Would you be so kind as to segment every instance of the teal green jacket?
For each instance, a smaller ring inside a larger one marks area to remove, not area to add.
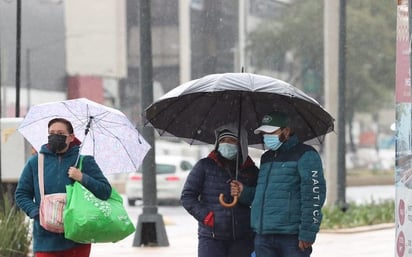
[[[316,150],[312,147],[298,142],[297,136],[293,136],[288,140],[276,151],[268,151],[262,154],[259,175],[256,188],[250,187],[245,187],[239,199],[241,202],[245,203],[253,201],[251,207],[251,225],[256,233],[261,234],[281,234],[298,235],[299,239],[308,242],[314,242],[322,220],[322,214],[321,209],[324,203],[326,194],[326,185],[324,177],[321,158]]]
[[[23,210],[30,218],[34,219],[33,224],[33,252],[45,252],[66,250],[78,246],[79,244],[65,238],[63,233],[55,233],[47,231],[40,226],[39,219],[39,211],[40,195],[38,177],[38,155],[36,154],[29,159],[24,168],[18,183],[15,194],[16,205]],[[79,152],[79,146],[77,145],[71,147],[66,153],[59,155],[52,153],[44,144],[39,152],[44,154],[44,194],[61,193],[66,193],[66,185],[71,184],[75,182],[67,176],[69,167],[74,166]],[[109,199],[111,192],[111,186],[92,156],[85,156],[83,160],[83,169],[82,167],[83,177],[81,183],[93,193],[97,197],[103,200]]]

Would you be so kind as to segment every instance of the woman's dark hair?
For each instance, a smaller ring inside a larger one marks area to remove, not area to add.
[[[51,120],[48,123],[48,128],[55,123],[59,123],[58,122],[65,124],[67,129],[69,133],[69,134],[73,134],[74,132],[73,126],[72,126],[71,122],[63,118],[55,118]]]

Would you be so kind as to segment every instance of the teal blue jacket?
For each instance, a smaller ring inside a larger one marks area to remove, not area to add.
[[[321,158],[316,150],[312,147],[298,142],[297,136],[293,136],[283,143],[281,147],[276,151],[268,151],[262,154],[259,175],[256,188],[250,187],[245,187],[239,199],[242,203],[252,202],[251,221],[251,225],[256,233],[261,234],[283,234],[298,235],[300,241],[314,242],[321,223],[322,217],[321,209],[324,203],[326,194],[326,185],[324,177]]]
[[[65,238],[63,233],[55,233],[47,231],[40,226],[39,219],[39,211],[40,195],[38,177],[38,155],[36,154],[29,159],[24,168],[18,183],[15,194],[16,203],[30,218],[34,219],[33,226],[33,252],[45,252],[66,250],[78,246],[79,244]],[[66,193],[66,185],[71,184],[75,182],[67,176],[69,167],[74,166],[79,152],[79,145],[71,146],[68,151],[61,155],[53,154],[44,144],[39,152],[44,154],[44,194],[61,193]],[[83,160],[83,169],[82,167],[83,177],[81,183],[93,193],[97,197],[103,200],[109,199],[111,192],[111,186],[92,156],[85,156]]]

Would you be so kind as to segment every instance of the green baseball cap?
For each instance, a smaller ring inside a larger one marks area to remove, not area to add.
[[[269,114],[265,115],[262,119],[261,126],[254,130],[254,133],[257,134],[264,132],[265,133],[272,133],[278,129],[282,127],[286,127],[287,125],[287,116],[281,113],[275,113],[273,114]]]

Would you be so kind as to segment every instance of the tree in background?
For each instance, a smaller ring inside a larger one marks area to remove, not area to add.
[[[346,0],[346,7],[346,121],[351,129],[356,112],[368,112],[375,116],[380,109],[393,106],[395,77],[396,23],[396,1],[374,0]],[[311,95],[322,103],[324,78],[323,60],[324,62],[323,5],[324,0],[295,0],[290,6],[285,7],[280,18],[265,21],[249,34],[248,50],[252,58],[252,63],[257,71],[271,70],[287,74],[286,80],[292,84],[302,85],[303,90]],[[351,136],[351,142],[353,147],[353,141]]]

